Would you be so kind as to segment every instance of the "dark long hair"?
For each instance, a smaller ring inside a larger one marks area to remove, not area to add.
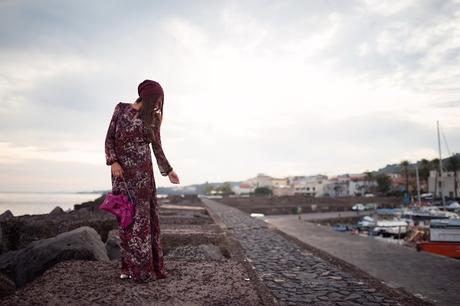
[[[153,132],[153,128],[160,128],[162,123],[163,115],[163,109],[164,99],[163,95],[159,94],[152,94],[142,98],[140,97],[136,99],[135,103],[139,103],[142,102],[143,104],[139,111],[139,117],[144,123],[148,131],[148,135],[150,143],[155,141],[155,136]],[[156,102],[160,96],[162,97],[158,103]]]

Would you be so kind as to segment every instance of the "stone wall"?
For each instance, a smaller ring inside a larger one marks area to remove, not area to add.
[[[247,213],[263,213],[267,215],[280,214],[287,214],[294,213],[299,205],[304,213],[313,212],[342,211],[347,211],[351,210],[352,206],[358,203],[366,204],[367,203],[378,203],[378,208],[386,208],[399,207],[402,202],[402,198],[398,197],[339,197],[335,198],[331,197],[307,197],[297,195],[293,196],[269,197],[260,196],[246,197],[226,197],[217,200],[227,205],[238,208]]]

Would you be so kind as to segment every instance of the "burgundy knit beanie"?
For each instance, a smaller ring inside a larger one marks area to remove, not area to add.
[[[151,94],[159,94],[164,95],[163,89],[159,83],[155,81],[146,79],[138,85],[138,93],[141,98],[147,96]]]

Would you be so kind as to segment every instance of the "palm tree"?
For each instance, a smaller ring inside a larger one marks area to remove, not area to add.
[[[422,159],[420,162],[419,175],[421,179],[421,180],[425,182],[426,186],[428,186],[428,181],[430,170],[430,161],[429,161],[426,159]]]
[[[400,166],[402,169],[402,173],[404,174],[405,178],[405,189],[408,194],[409,192],[409,166],[410,164],[408,160],[403,160],[405,161],[401,161]]]
[[[459,154],[453,154],[452,156],[448,158],[447,170],[449,171],[453,171],[454,173],[454,195],[456,199],[458,197],[458,193],[457,191],[458,187],[457,182],[457,170],[458,170],[460,165]]]
[[[368,170],[363,173],[366,175],[366,193],[369,193],[370,192],[369,189],[370,182],[374,180],[374,174],[370,171]]]

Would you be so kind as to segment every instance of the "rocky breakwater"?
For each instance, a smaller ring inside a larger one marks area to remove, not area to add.
[[[116,221],[111,229],[109,225],[102,227],[96,222],[97,206],[101,203],[101,199],[77,206],[74,213],[54,212],[61,220],[65,220],[62,214],[76,214],[79,209],[95,224],[95,228],[85,225],[42,239],[37,239],[27,244],[20,241],[15,245],[25,247],[7,251],[0,256],[0,268],[5,284],[0,304],[5,305],[35,305],[48,304],[89,305],[100,304],[123,305],[131,304],[140,305],[272,305],[272,298],[257,279],[247,262],[240,244],[226,234],[210,215],[208,210],[197,197],[174,197],[160,200],[161,239],[165,258],[165,266],[169,277],[144,284],[138,284],[129,279],[120,279],[120,256],[118,231]],[[68,229],[70,225],[46,225],[45,221],[40,222],[56,233],[60,229]],[[42,236],[30,234],[17,236],[31,240]],[[71,219],[74,225],[81,224],[89,220]],[[111,219],[109,215],[100,218],[101,223]],[[51,214],[40,216],[52,222]],[[23,220],[22,226],[29,224]],[[39,221],[36,215],[35,226]],[[31,231],[31,227],[24,227]]]
[[[117,222],[115,217],[98,209],[104,198],[103,196],[93,201],[76,205],[72,211],[66,213],[59,207],[54,208],[49,214],[25,215],[15,217],[9,210],[0,215],[0,296],[7,296],[36,278],[58,263],[67,260],[84,260],[109,261],[104,241],[110,230],[117,227]]]
[[[9,210],[0,215],[0,255],[8,251],[17,250],[24,248],[33,241],[49,238],[65,232],[70,231],[83,226],[88,226],[94,228],[101,236],[102,240],[106,240],[109,231],[117,226],[117,221],[115,217],[97,208],[103,202],[105,196],[102,196],[92,201],[74,205],[74,210],[65,213],[60,207],[57,207],[48,214],[13,216]]]
[[[21,287],[42,273],[55,264],[62,261],[74,259],[93,260],[109,260],[103,243],[100,238],[99,234],[91,227],[84,226],[74,230],[60,234],[54,237],[46,239],[34,241],[22,249],[8,252],[0,256],[0,271],[10,279],[14,281],[15,286]],[[12,292],[9,286],[5,288],[5,292]]]

